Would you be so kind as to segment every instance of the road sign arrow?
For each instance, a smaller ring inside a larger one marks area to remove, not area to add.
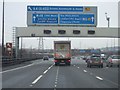
[[[31,7],[28,7],[28,10],[32,11]]]
[[[33,15],[33,21],[37,20],[36,19],[35,15],[34,17]]]
[[[93,23],[94,21],[94,17],[91,17],[92,21]]]

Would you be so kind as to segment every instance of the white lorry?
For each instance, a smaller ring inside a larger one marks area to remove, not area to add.
[[[54,41],[54,58],[55,66],[56,66],[60,64],[70,65],[71,63],[71,42],[69,41]]]

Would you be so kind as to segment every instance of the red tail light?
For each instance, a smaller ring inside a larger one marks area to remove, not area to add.
[[[58,60],[54,60],[54,62],[58,62]]]
[[[67,62],[71,62],[71,60],[67,60]]]

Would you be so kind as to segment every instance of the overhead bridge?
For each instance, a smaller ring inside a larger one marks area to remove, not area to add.
[[[16,27],[16,37],[100,37],[115,38],[119,38],[120,36],[119,36],[120,34],[119,33],[120,29],[118,28],[111,28],[95,27],[76,27],[72,26],[74,27],[68,26],[69,27],[65,26],[38,26],[40,27],[34,26],[30,26],[28,27]]]
[[[16,53],[16,57],[18,57],[19,45],[19,38],[22,37],[86,37],[84,38],[90,37],[88,38],[92,37],[107,38],[119,38],[120,36],[119,37],[120,33],[119,35],[120,28],[104,28],[100,27],[102,28],[94,27],[86,27],[70,26],[56,26],[52,25],[54,26],[36,26],[20,27],[16,27],[16,35],[15,39]]]

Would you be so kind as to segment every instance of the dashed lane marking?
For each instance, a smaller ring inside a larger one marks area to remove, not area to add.
[[[98,76],[96,76],[96,78],[102,81],[104,79]]]
[[[88,71],[84,70],[82,71],[86,72]]]
[[[55,88],[56,90],[58,79],[58,77],[59,67],[58,67],[56,75],[55,86],[54,90]]]
[[[39,79],[40,80],[41,79],[43,75],[41,75],[31,83],[33,84],[37,83]]]
[[[43,72],[44,74],[48,72],[48,70],[47,70]]]
[[[45,74],[47,73],[49,69],[45,70],[43,73],[43,75],[42,75],[41,75],[32,82],[32,85],[37,83],[43,76]],[[54,66],[52,65],[48,68],[52,68]]]

